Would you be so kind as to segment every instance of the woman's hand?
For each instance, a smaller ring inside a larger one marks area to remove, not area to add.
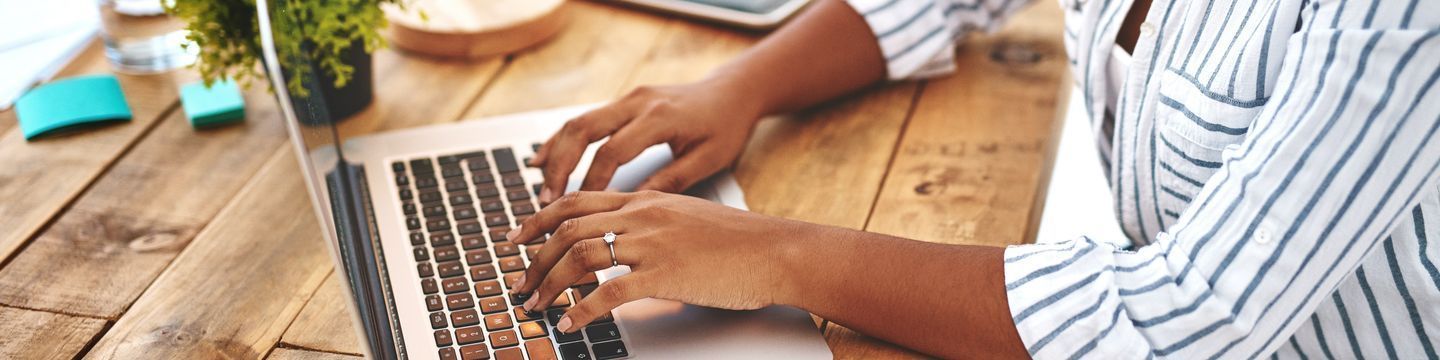
[[[639,193],[578,192],[565,195],[509,233],[507,239],[518,244],[530,243],[548,232],[552,235],[516,285],[516,292],[533,294],[523,306],[528,310],[547,309],[557,297],[585,274],[612,267],[611,251],[602,238],[606,232],[615,232],[614,253],[617,264],[630,266],[632,273],[608,280],[572,307],[556,325],[559,330],[567,332],[579,329],[618,306],[631,301],[651,297],[725,309],[755,309],[783,302],[791,288],[781,263],[786,246],[784,241],[819,226],[746,212],[692,197],[648,191]]]
[[[668,144],[675,156],[674,162],[652,175],[636,190],[655,190],[667,192],[678,192],[730,165],[739,155],[761,114],[758,104],[745,98],[749,94],[718,79],[683,85],[640,88],[612,103],[584,114],[568,122],[542,146],[532,161],[532,165],[543,168],[545,186],[539,195],[541,203],[549,203],[562,194],[570,176],[588,145],[609,136],[608,141],[598,149],[580,189],[585,191],[602,190],[608,185],[617,167],[632,160],[648,147],[658,144]]]

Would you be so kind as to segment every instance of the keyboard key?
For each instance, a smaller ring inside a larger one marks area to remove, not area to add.
[[[467,250],[471,250],[484,249],[486,246],[486,242],[483,236],[469,236],[467,237],[462,237],[461,241],[461,245],[463,249]]]
[[[493,265],[485,264],[475,265],[470,267],[470,276],[472,281],[480,282],[483,281],[496,279],[498,274]]]
[[[443,262],[456,260],[460,258],[459,250],[452,246],[446,246],[442,247],[438,247],[433,250],[434,259],[438,262]]]
[[[540,244],[536,244],[534,245],[526,245],[525,250],[526,258],[533,261],[538,257],[539,253],[544,246]]]
[[[523,177],[517,173],[513,174],[502,174],[501,182],[502,186],[508,189],[513,189],[510,191],[517,191],[515,188],[523,187],[524,181]],[[525,190],[522,188],[517,190],[522,192]]]
[[[524,293],[512,292],[508,295],[510,295],[512,303],[521,304],[525,303],[529,299],[533,293]]]
[[[499,189],[492,184],[487,185],[477,185],[476,196],[482,199],[486,199],[497,198],[501,193]]]
[[[500,212],[504,211],[505,207],[504,203],[498,199],[494,199],[492,200],[485,200],[481,202],[480,207],[481,211],[487,214]]]
[[[503,174],[505,173],[516,172],[520,170],[516,162],[516,158],[512,149],[506,147],[493,150],[492,153],[494,155],[497,171]]]
[[[439,292],[439,288],[438,284],[436,280],[432,278],[428,278],[421,281],[422,289],[425,294],[434,294]]]
[[[529,156],[525,157],[521,163],[526,167],[531,168],[535,168],[535,166],[532,166],[533,161],[533,157],[527,157]]]
[[[478,185],[487,185],[492,188],[494,188],[495,179],[493,175],[487,170],[485,171],[478,171],[473,174],[471,180],[473,184]]]
[[[442,329],[434,331],[434,337],[437,347],[446,347],[452,345],[452,339],[449,330]]]
[[[503,348],[518,345],[520,340],[514,331],[507,329],[489,334],[491,345],[497,348]]]
[[[594,343],[593,348],[596,359],[601,360],[607,360],[621,358],[629,356],[628,351],[622,341],[614,341],[610,342]]]
[[[429,255],[424,247],[420,246],[421,247],[414,247],[413,252],[414,257],[417,262],[424,262],[429,260]]]
[[[419,199],[420,202],[426,204],[437,203],[443,200],[443,196],[440,192],[436,191],[420,192]]]
[[[520,276],[524,274],[523,272],[514,272],[502,275],[503,282],[506,288],[512,291],[514,290],[513,282],[517,281]]]
[[[516,216],[514,220],[516,224],[523,224],[532,216],[530,215],[522,215],[520,216]],[[537,242],[544,242],[545,239],[541,239]]]
[[[497,331],[501,329],[507,329],[513,326],[513,321],[508,313],[503,312],[485,316],[485,326],[487,331]]]
[[[524,270],[525,266],[522,260],[517,256],[512,256],[499,259],[498,263],[500,271],[504,273],[520,271]]]
[[[493,246],[494,254],[495,256],[504,257],[518,255],[520,251],[518,246],[512,243],[506,241],[497,243]]]
[[[434,271],[433,267],[429,262],[417,264],[417,271],[421,278],[428,278],[434,275]]]
[[[480,224],[473,222],[466,222],[464,223],[460,223],[457,228],[457,232],[462,235],[467,235],[481,233],[485,230]]]
[[[472,266],[491,263],[492,259],[489,252],[484,249],[479,249],[475,250],[469,251],[466,254],[466,263]]]
[[[508,305],[506,302],[504,297],[500,296],[493,296],[495,297],[484,298],[480,300],[481,312],[488,315],[503,312],[507,310]]]
[[[539,194],[543,188],[543,183],[534,183],[536,184],[532,184],[532,190],[535,194]]]
[[[590,340],[592,342],[600,342],[618,339],[620,338],[620,333],[617,326],[612,323],[606,323],[604,324],[600,324],[588,326],[585,330],[586,335]]]
[[[468,284],[465,278],[452,278],[450,279],[446,279],[442,281],[442,286],[446,294],[455,294],[467,290]]]
[[[550,326],[554,327],[563,316],[565,311],[562,309],[553,309],[545,311],[545,315],[546,319]]]
[[[430,314],[430,321],[433,329],[439,329],[443,328],[447,326],[446,318],[443,312],[435,312]]]
[[[441,170],[442,177],[446,178],[450,178],[463,176],[463,170],[457,166],[458,167],[442,167],[442,172]]]
[[[418,210],[415,204],[406,201],[402,206],[402,211],[404,215],[413,215],[417,214]]]
[[[417,217],[413,216],[407,216],[406,222],[406,226],[408,230],[417,230],[421,228],[421,222]]]
[[[549,339],[542,338],[540,339],[529,340],[525,342],[525,347],[530,360],[556,360],[557,358],[552,344]]]
[[[529,191],[521,189],[523,190],[512,190],[507,192],[507,199],[513,203],[518,201],[530,199]]]
[[[468,169],[472,171],[477,172],[484,171],[488,173],[489,167],[488,160],[487,162],[483,156],[478,158],[471,158],[466,160],[466,164]]]
[[[425,245],[425,234],[422,232],[411,232],[409,236],[411,245]]]
[[[563,360],[593,360],[590,355],[587,345],[582,342],[577,342],[576,343],[560,344],[559,351]]]
[[[446,297],[446,302],[448,310],[455,311],[473,308],[474,304],[473,300],[469,294],[465,293],[460,293],[458,294],[450,295]]]
[[[463,181],[457,179],[457,181],[447,181],[445,187],[446,191],[452,193],[459,192],[463,192],[468,190],[468,185]]]
[[[510,224],[509,217],[502,213],[495,215],[488,215],[485,217],[486,225],[492,228],[504,226],[508,226]]]
[[[506,235],[510,229],[509,227],[499,227],[497,228],[493,227],[488,233],[492,243],[506,242]]]
[[[453,312],[451,312],[450,317],[452,324],[456,327],[464,327],[478,324],[480,321],[480,316],[474,309],[469,309]]]
[[[489,281],[484,281],[476,283],[475,288],[475,296],[483,298],[499,295],[503,292],[498,281],[491,280]]]
[[[535,214],[535,206],[528,201],[524,201],[517,204],[512,202],[512,209],[511,214],[517,216]]]
[[[484,344],[477,344],[461,347],[460,350],[461,360],[486,360],[490,359],[489,348]]]
[[[421,168],[431,168],[432,166],[431,160],[427,158],[419,158],[417,159],[410,160],[410,165],[412,169]]]
[[[531,146],[533,152],[537,153],[539,152],[541,147],[542,147],[542,143],[532,143]]]
[[[435,178],[431,177],[417,177],[414,181],[416,188],[421,189],[427,189],[434,188],[438,187],[438,182]]]
[[[452,206],[457,205],[467,205],[472,203],[471,197],[467,194],[460,195],[454,195],[449,198],[450,203]]]
[[[528,322],[520,324],[519,328],[522,338],[529,339],[544,337],[547,335],[545,327],[541,322]]]
[[[438,311],[444,309],[444,302],[439,295],[428,295],[425,301],[426,303],[427,311]]]
[[[466,345],[479,342],[483,342],[485,338],[484,334],[480,326],[471,326],[457,329],[455,331],[454,337],[458,344],[462,345]]]
[[[414,194],[412,190],[408,189],[402,189],[397,193],[401,200],[407,201],[414,198]],[[497,192],[498,194],[498,189]]]
[[[444,165],[453,164],[457,164],[461,159],[459,155],[447,155],[445,156],[439,156],[437,159],[437,163]]]
[[[570,297],[566,294],[569,292],[565,292],[556,297],[550,308],[554,309],[559,308],[565,308],[571,305]]]
[[[450,233],[446,232],[432,235],[430,239],[431,245],[435,247],[448,247],[454,244],[454,237]]]
[[[427,205],[422,207],[421,212],[427,219],[432,218],[437,218],[445,216],[447,210],[445,206],[437,204],[438,205]]]
[[[474,207],[468,206],[458,207],[454,212],[454,218],[458,220],[475,219],[479,216],[478,215]]]
[[[447,347],[439,349],[438,357],[442,360],[457,360],[457,356],[455,350],[455,349]]]
[[[523,353],[520,348],[507,348],[503,349],[499,349],[495,351],[495,360],[525,360]]]
[[[578,331],[573,332],[569,333],[564,333],[556,329],[552,326],[551,328],[553,337],[557,343],[562,343],[583,342],[584,338],[582,332]]]
[[[610,323],[614,321],[613,314],[608,312],[604,314],[591,321],[593,323]]]
[[[399,187],[403,188],[409,186],[410,181],[408,176],[403,174],[396,174],[395,177],[395,184]]]
[[[512,313],[517,321],[525,322],[543,319],[544,315],[542,312],[533,312],[525,311],[523,307],[517,306],[512,308]]]
[[[458,261],[450,261],[452,262],[439,263],[437,267],[439,273],[442,278],[448,278],[462,275],[465,273],[463,265]]]
[[[435,220],[426,222],[426,230],[432,233],[444,231],[448,231],[451,229],[451,225],[448,219],[442,219]]]
[[[394,161],[396,162],[392,162],[391,167],[392,165],[392,171],[397,172],[401,172],[405,171],[405,167],[404,162],[398,161]]]

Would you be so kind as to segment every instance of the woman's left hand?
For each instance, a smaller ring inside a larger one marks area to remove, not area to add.
[[[553,234],[516,284],[516,292],[532,294],[523,307],[530,311],[548,308],[558,295],[586,274],[612,267],[612,252],[602,238],[608,231],[617,234],[614,244],[614,262],[631,267],[631,273],[607,281],[572,307],[555,326],[563,332],[573,332],[624,303],[649,297],[674,300],[697,305],[730,309],[756,309],[781,302],[790,286],[778,260],[785,251],[785,241],[817,225],[755,214],[687,196],[648,191],[639,193],[581,192],[567,194],[546,207],[506,236],[511,241],[520,245],[531,242],[547,233]]]

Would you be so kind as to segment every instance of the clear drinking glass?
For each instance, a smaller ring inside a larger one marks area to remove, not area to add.
[[[183,22],[170,16],[163,11],[161,0],[99,0],[101,19],[101,33],[105,46],[105,52],[110,64],[118,71],[132,73],[158,73],[190,65],[196,60],[198,50],[195,46],[186,47],[187,40]]]

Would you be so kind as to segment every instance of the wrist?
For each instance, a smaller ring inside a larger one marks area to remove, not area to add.
[[[774,303],[808,310],[815,305],[812,301],[819,294],[824,294],[824,289],[829,280],[825,277],[829,274],[824,269],[825,262],[820,260],[825,258],[824,239],[831,236],[829,227],[802,222],[785,220],[792,223],[792,229],[781,233],[772,242],[775,248],[772,252],[776,257],[771,264],[775,264],[772,278],[775,279]]]

